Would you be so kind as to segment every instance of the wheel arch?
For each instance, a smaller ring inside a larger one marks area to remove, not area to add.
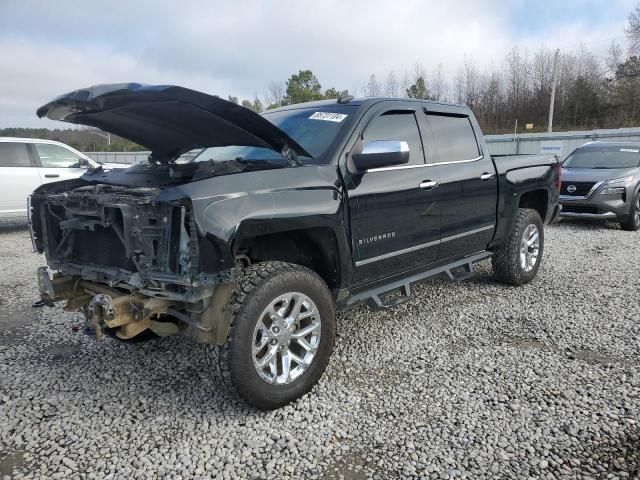
[[[547,218],[549,202],[549,198],[548,191],[543,189],[534,190],[528,191],[520,195],[518,206],[520,208],[529,208],[537,211],[539,214],[543,222]]]
[[[311,269],[323,279],[335,297],[343,285],[346,271],[344,265],[345,255],[339,233],[328,225],[319,225],[302,228],[295,228],[291,225],[287,228],[273,229],[267,232],[258,230],[246,225],[241,225],[233,242],[232,252],[235,257],[241,259],[246,256],[253,263],[269,261],[281,261],[301,265]]]

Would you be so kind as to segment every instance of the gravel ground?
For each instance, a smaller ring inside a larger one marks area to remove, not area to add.
[[[336,351],[320,384],[299,402],[267,414],[230,401],[205,359],[202,346],[181,337],[128,345],[108,338],[100,343],[76,330],[83,324],[79,315],[62,312],[61,308],[33,310],[30,305],[36,298],[35,269],[44,259],[32,253],[24,224],[4,221],[0,233],[0,478],[260,478],[343,479],[386,478],[639,478],[640,335],[640,235],[597,224],[565,223],[548,228],[544,262],[535,283],[517,289],[493,282],[488,262],[481,264],[477,277],[455,285],[437,279],[416,287],[413,301],[385,313],[360,307],[340,315]]]

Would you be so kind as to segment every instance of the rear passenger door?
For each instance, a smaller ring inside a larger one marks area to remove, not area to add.
[[[380,140],[406,141],[411,155],[407,164],[372,169],[364,172],[354,172],[350,166],[345,179],[348,190],[355,267],[353,285],[361,285],[427,265],[436,261],[439,237],[439,214],[436,200],[439,194],[437,189],[421,188],[427,179],[423,144],[416,117],[416,102],[387,102],[374,112],[359,135],[360,147],[371,141]]]
[[[27,197],[41,184],[39,174],[26,143],[16,142],[0,142],[0,214],[7,216],[21,216],[27,214]]]
[[[472,119],[466,114],[427,111],[426,118],[437,152],[437,171],[436,175],[440,192],[440,215],[441,241],[439,255],[440,260],[451,259],[484,250],[493,236],[496,218],[497,198],[497,180],[493,163],[490,156],[481,151],[480,143],[475,136]]]

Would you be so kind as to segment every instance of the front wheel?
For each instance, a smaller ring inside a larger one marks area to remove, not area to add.
[[[333,349],[335,338],[335,316],[333,300],[325,283],[316,273],[304,267],[282,262],[266,262],[253,265],[246,269],[239,283],[239,290],[234,303],[230,332],[220,354],[221,371],[226,384],[250,405],[265,410],[281,407],[300,397],[311,389],[318,381],[325,369]]]
[[[640,192],[634,198],[629,215],[624,221],[620,223],[622,229],[629,231],[637,231],[640,227]]]
[[[516,217],[512,229],[504,243],[495,251],[492,260],[492,264],[495,276],[500,281],[514,285],[524,285],[535,278],[541,262],[544,245],[544,229],[542,220],[538,212],[532,209],[519,208],[516,213]]]

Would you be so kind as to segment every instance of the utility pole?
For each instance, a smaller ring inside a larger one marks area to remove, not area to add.
[[[550,134],[553,130],[553,119],[555,99],[557,82],[558,72],[558,63],[559,49],[557,49],[554,56],[554,63],[553,72],[552,89],[550,103],[549,112],[548,127],[548,131]]]
[[[94,131],[89,131],[89,133],[95,134],[107,140],[108,147],[110,147],[111,143],[111,135],[108,133],[105,134],[100,132]]]

